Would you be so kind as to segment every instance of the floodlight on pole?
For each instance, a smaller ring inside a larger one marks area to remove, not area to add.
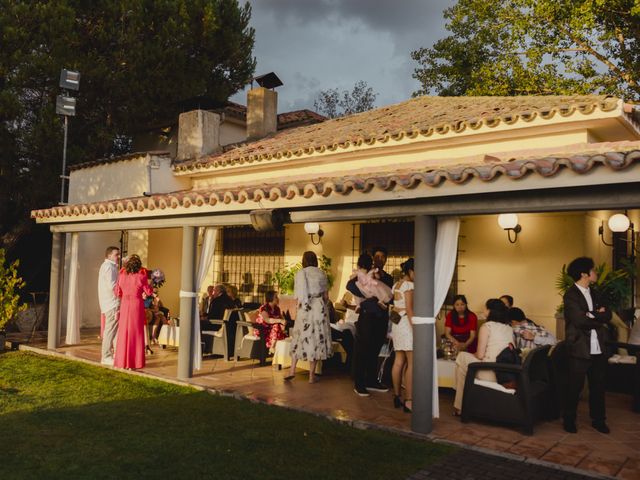
[[[62,69],[60,76],[59,86],[66,90],[70,90],[79,91],[80,76],[80,72],[68,70],[66,69]]]
[[[63,94],[56,97],[56,113],[64,117],[64,134],[63,153],[62,172],[60,176],[61,180],[61,191],[60,204],[64,204],[65,182],[70,177],[66,175],[66,158],[67,148],[68,126],[68,116],[76,116],[76,98],[68,96],[68,90],[79,91],[80,76],[80,72],[62,69],[60,76],[59,85],[63,90]]]

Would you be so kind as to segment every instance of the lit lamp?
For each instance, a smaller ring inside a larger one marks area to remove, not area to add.
[[[305,232],[310,235],[312,244],[317,245],[319,244],[321,239],[324,234],[323,230],[320,227],[319,223],[305,223],[304,226]],[[317,235],[317,242],[315,239]]]
[[[633,251],[632,253],[640,253],[636,251],[635,245],[636,235],[633,224],[625,214],[614,214],[609,219],[607,223],[610,230],[615,233],[623,233],[629,230],[631,231],[631,247]],[[608,243],[604,237],[604,223],[603,221],[598,230],[598,233],[603,243],[608,246],[612,247],[614,242]],[[630,240],[622,239],[627,242]]]
[[[508,235],[508,239],[510,243],[516,243],[518,234],[521,231],[521,227],[518,223],[518,218],[517,214],[510,213],[512,214],[500,214],[498,217],[498,223],[500,227],[506,231]],[[512,231],[513,233],[513,239],[512,236]]]

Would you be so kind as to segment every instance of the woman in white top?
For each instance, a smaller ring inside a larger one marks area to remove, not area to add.
[[[475,353],[461,352],[457,355],[455,372],[456,388],[454,403],[454,415],[460,415],[462,407],[465,382],[469,364],[476,362],[495,362],[496,357],[513,341],[513,331],[508,318],[508,310],[502,301],[495,299],[489,299],[486,304],[488,309],[487,321],[479,328],[477,349]],[[494,371],[480,370],[476,377],[480,379],[496,382]]]
[[[314,383],[318,380],[315,375],[316,363],[331,357],[332,353],[332,345],[328,303],[328,280],[325,274],[318,266],[317,257],[313,251],[308,251],[303,254],[302,263],[303,268],[296,273],[294,283],[295,294],[298,304],[296,319],[291,336],[291,356],[292,360],[290,373],[284,380],[290,380],[294,379],[297,360],[309,361],[309,383]]]
[[[404,412],[411,412],[412,406],[412,366],[413,332],[412,317],[413,319],[414,259],[410,258],[401,265],[404,277],[393,286],[394,309],[401,317],[399,322],[392,324],[392,336],[395,354],[394,363],[392,369],[392,375],[394,394],[393,400],[395,409],[403,406]],[[406,370],[404,378],[405,392],[405,399],[403,403],[400,397],[403,372],[406,364]]]

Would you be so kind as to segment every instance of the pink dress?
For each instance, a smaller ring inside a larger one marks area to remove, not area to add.
[[[117,296],[122,298],[120,307],[118,331],[114,361],[114,366],[118,368],[126,368],[137,369],[145,367],[145,341],[144,334],[145,314],[142,294],[153,295],[153,289],[148,283],[146,270],[142,268],[139,272],[130,274],[121,269],[117,284],[115,288]]]

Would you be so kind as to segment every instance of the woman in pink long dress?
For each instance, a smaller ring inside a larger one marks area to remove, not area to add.
[[[114,364],[115,368],[138,369],[145,367],[145,339],[144,332],[145,316],[143,294],[150,297],[153,293],[152,287],[148,284],[147,272],[142,266],[139,256],[134,254],[130,256],[120,273],[116,287],[116,295],[122,299],[120,306],[119,323]]]

